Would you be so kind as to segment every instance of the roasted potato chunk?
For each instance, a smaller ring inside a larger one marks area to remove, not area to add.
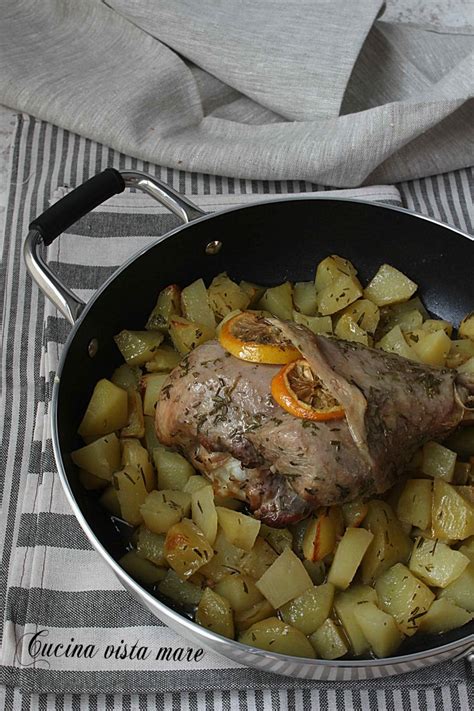
[[[169,490],[163,490],[161,491],[152,491],[146,498],[141,507],[141,514],[146,525],[149,529],[155,533],[166,533],[171,527],[179,522],[184,516],[188,515],[191,505],[191,496],[185,492]]]
[[[400,523],[396,518],[390,506],[385,501],[373,500],[369,502],[369,510],[363,522],[362,526],[372,532],[374,537],[363,558],[361,566],[362,582],[367,583],[373,582],[382,572],[398,562],[404,562],[408,559],[411,552],[412,543],[409,537],[402,528]]]
[[[216,508],[219,524],[228,540],[237,547],[247,551],[251,550],[254,544],[260,528],[260,522],[253,518],[227,508],[218,506]]]
[[[374,534],[363,528],[347,528],[335,551],[334,558],[328,576],[328,582],[340,589],[346,589],[352,580],[366,552],[374,537]]]
[[[291,282],[286,282],[281,285],[269,288],[266,290],[259,303],[259,307],[269,312],[273,315],[283,320],[291,320],[293,310],[292,287]]]
[[[107,481],[111,481],[113,473],[120,468],[120,442],[113,432],[71,453],[71,458],[75,465],[95,476]]]
[[[232,610],[228,601],[211,588],[206,588],[199,603],[196,613],[196,622],[202,626],[220,635],[233,639],[234,637],[234,624]]]
[[[366,653],[370,647],[369,643],[357,621],[354,613],[357,608],[369,602],[377,603],[377,594],[373,588],[365,585],[352,585],[349,589],[336,595],[334,603],[334,607],[337,615],[343,626],[352,648],[355,655],[360,655]]]
[[[141,512],[141,507],[147,497],[146,481],[142,472],[138,467],[131,465],[127,465],[120,471],[115,473],[113,477],[113,483],[116,490],[120,506],[122,519],[133,525],[139,525],[143,520]]]
[[[389,657],[400,645],[402,640],[402,636],[394,619],[391,615],[381,610],[372,601],[356,607],[354,611],[355,618],[368,642],[374,654],[378,657]]]
[[[402,302],[408,301],[417,289],[417,284],[397,269],[384,263],[379,269],[364,291],[364,297],[372,301],[379,307]]]
[[[225,272],[214,278],[209,287],[208,292],[208,297],[210,306],[215,315],[216,319],[220,321],[234,310],[244,310],[249,306],[251,299],[250,295],[236,283],[229,278]]]
[[[183,316],[194,323],[201,323],[210,329],[214,329],[216,325],[214,313],[209,304],[209,300],[207,291],[203,279],[199,279],[194,282],[182,290],[181,295],[181,304]]]
[[[332,619],[328,618],[324,622],[317,630],[310,635],[310,640],[318,658],[330,660],[339,658],[345,655],[348,651],[348,646],[340,626]]]
[[[77,431],[81,437],[98,436],[105,435],[120,429],[126,426],[128,419],[128,404],[127,393],[121,388],[106,379],[102,379],[97,382],[83,418]]]
[[[211,545],[215,542],[218,526],[218,516],[214,500],[214,494],[212,486],[208,485],[196,490],[192,495],[192,518],[195,524],[200,528],[206,539]]]
[[[286,603],[302,594],[304,591],[313,586],[311,579],[308,574],[301,561],[291,550],[286,548],[256,583],[257,587],[274,608],[278,608]]]
[[[421,619],[419,629],[423,632],[433,634],[439,634],[462,626],[473,619],[473,614],[455,604],[446,598],[441,598],[433,602],[430,608],[427,612]]]
[[[137,581],[146,585],[152,585],[161,581],[166,575],[166,569],[158,567],[146,559],[139,557],[136,551],[129,551],[123,556],[118,561],[122,568]]]
[[[174,315],[170,317],[169,326],[169,333],[174,346],[181,355],[185,355],[195,348],[199,345],[213,338],[215,334],[214,329],[210,328],[204,324],[194,323],[180,316]]]
[[[203,589],[188,580],[184,580],[179,577],[174,570],[168,569],[164,578],[158,586],[159,593],[184,606],[196,606],[200,601],[203,594]]]
[[[251,608],[264,599],[254,582],[249,576],[240,573],[230,572],[218,581],[214,588],[214,590],[227,600],[235,612],[242,612]]]
[[[428,585],[444,588],[460,576],[469,563],[469,558],[458,551],[452,549],[442,542],[435,540],[430,540],[419,537],[415,542],[409,564],[409,568],[417,577]]]
[[[194,469],[188,461],[179,453],[170,451],[163,447],[158,447],[153,450],[153,458],[157,472],[158,488],[160,489],[185,490],[186,483],[195,473]]]
[[[200,530],[190,519],[183,519],[182,521],[171,526],[168,530],[165,541],[165,556],[168,563],[182,579],[187,579],[203,566],[210,561],[214,554],[213,549]]]
[[[307,589],[303,594],[287,603],[280,608],[280,613],[283,620],[305,634],[309,635],[316,631],[325,621],[329,616],[332,608],[334,596],[334,586],[330,583],[320,584]]]
[[[397,563],[378,578],[375,585],[380,607],[395,618],[401,631],[410,637],[417,631],[422,616],[430,607],[435,597],[434,593],[403,564]]]
[[[456,491],[455,487],[447,483],[442,479],[435,479],[433,489],[432,512],[432,525],[433,535],[442,540],[451,539],[458,540],[462,540],[474,534],[474,506]]]
[[[252,647],[256,647],[271,652],[300,657],[311,658],[315,657],[314,649],[303,633],[275,617],[271,617],[255,623],[239,636],[239,641]]]
[[[181,315],[180,300],[181,289],[176,285],[170,285],[160,292],[155,306],[148,319],[146,326],[146,330],[156,330],[165,333],[168,329],[170,317],[173,315]]]

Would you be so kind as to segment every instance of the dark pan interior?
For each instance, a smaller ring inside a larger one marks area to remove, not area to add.
[[[79,446],[76,431],[95,383],[100,377],[108,377],[121,360],[112,336],[123,328],[142,328],[161,288],[170,283],[185,285],[202,276],[207,283],[217,274],[225,270],[233,278],[273,285],[286,280],[307,280],[313,277],[316,263],[329,254],[335,253],[353,260],[363,282],[370,278],[382,263],[386,262],[398,268],[418,283],[421,297],[430,312],[457,325],[463,316],[474,308],[474,243],[454,231],[425,219],[383,206],[336,200],[295,199],[251,206],[216,215],[181,229],[164,241],[151,247],[118,273],[100,294],[78,326],[63,366],[58,395],[58,434],[64,465],[75,496],[92,530],[115,558],[123,552],[122,543],[103,511],[79,486],[69,452]],[[399,655],[419,651],[459,639],[474,631],[474,622],[470,625],[443,635],[427,638],[417,635],[401,647]],[[212,240],[222,240],[223,246],[219,254],[211,256],[205,254],[205,247]],[[98,338],[99,349],[95,358],[88,357],[87,346],[92,337]]]

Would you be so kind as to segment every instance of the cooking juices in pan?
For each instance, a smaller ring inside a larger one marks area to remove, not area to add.
[[[388,657],[413,634],[441,633],[468,623],[474,610],[474,427],[456,427],[472,402],[474,387],[474,316],[466,316],[455,335],[451,323],[429,317],[411,279],[385,264],[363,289],[353,264],[333,254],[318,264],[314,282],[286,283],[268,289],[244,281],[238,284],[222,273],[207,287],[200,279],[181,290],[176,284],[163,289],[142,331],[124,330],[115,337],[125,362],[107,378],[98,382],[79,429],[85,446],[72,453],[82,484],[94,494],[114,520],[128,550],[119,562],[134,578],[209,630],[256,647],[300,657],[336,659],[346,655]]]

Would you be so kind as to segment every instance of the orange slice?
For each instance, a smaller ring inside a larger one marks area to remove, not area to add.
[[[321,381],[313,372],[308,362],[304,359],[299,359],[284,366],[272,379],[271,390],[274,400],[286,411],[299,418],[319,421],[340,419],[344,417],[345,411],[338,401],[325,389]]]
[[[226,321],[220,329],[219,340],[222,347],[236,357],[246,361],[268,364],[286,364],[300,357],[299,351],[287,340],[281,335],[280,331],[266,320],[264,316],[249,311],[240,313]]]

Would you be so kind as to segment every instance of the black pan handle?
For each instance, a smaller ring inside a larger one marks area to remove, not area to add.
[[[85,306],[84,302],[80,299],[53,274],[40,255],[40,245],[49,245],[65,230],[90,211],[115,194],[121,193],[126,187],[134,188],[146,193],[173,212],[184,224],[206,214],[185,197],[158,179],[138,171],[118,171],[109,167],[72,191],[31,222],[28,235],[24,245],[24,259],[31,276],[43,292],[73,325]]]
[[[124,178],[118,171],[112,168],[107,169],[91,178],[68,194],[31,222],[29,226],[29,230],[36,230],[41,236],[43,243],[48,246],[63,232],[87,213],[114,195],[123,192],[126,186]]]

